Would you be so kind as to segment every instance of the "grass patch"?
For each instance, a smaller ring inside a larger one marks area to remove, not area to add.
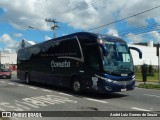
[[[158,72],[156,70],[154,73],[154,76],[147,76],[147,82],[158,82]],[[140,82],[144,82],[142,80],[142,75],[140,71],[136,71],[135,74],[136,81]]]
[[[12,120],[10,118],[4,117],[0,117],[0,120]]]
[[[139,86],[137,87],[142,88],[151,89],[155,89],[160,90],[160,84],[139,84]]]

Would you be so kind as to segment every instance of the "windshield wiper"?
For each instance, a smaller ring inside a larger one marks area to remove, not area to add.
[[[133,72],[129,69],[119,69],[122,71],[128,71]]]

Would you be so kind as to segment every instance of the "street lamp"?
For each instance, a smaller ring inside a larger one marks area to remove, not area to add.
[[[44,37],[48,39],[46,40],[52,39],[46,35],[40,30],[39,29],[34,27],[35,26],[29,26],[29,28],[38,30],[43,36],[46,36]]]

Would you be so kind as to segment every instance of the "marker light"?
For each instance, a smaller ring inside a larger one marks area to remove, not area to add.
[[[104,41],[101,39],[97,41],[101,44],[104,44]]]

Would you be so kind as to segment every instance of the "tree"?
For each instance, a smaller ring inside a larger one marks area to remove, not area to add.
[[[148,75],[150,76],[154,76],[153,70],[153,66],[151,65],[149,65],[148,68]]]
[[[142,79],[144,83],[144,85],[147,80],[148,65],[147,64],[143,64],[141,67]]]

